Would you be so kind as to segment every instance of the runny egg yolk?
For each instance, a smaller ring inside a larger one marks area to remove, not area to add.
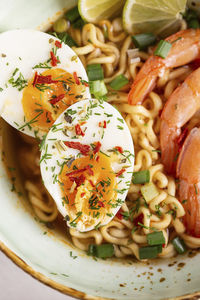
[[[82,99],[83,95],[85,91],[85,85],[81,83],[81,81],[73,76],[73,75],[60,68],[56,68],[54,69],[50,69],[45,71],[40,74],[35,73],[34,77],[29,81],[28,85],[23,92],[22,103],[25,116],[26,122],[30,122],[31,126],[41,130],[46,131],[50,128],[59,115],[67,108],[74,103]]]
[[[69,169],[66,164],[63,169],[59,178],[63,191],[63,205],[65,205],[71,222],[75,223],[81,220],[84,224],[85,228],[96,225],[105,217],[109,215],[112,216],[111,209],[116,204],[117,192],[116,193],[117,186],[116,175],[112,170],[110,158],[99,152],[98,157],[91,159],[91,156],[86,156],[76,159],[71,165]],[[72,222],[76,219],[76,221]]]

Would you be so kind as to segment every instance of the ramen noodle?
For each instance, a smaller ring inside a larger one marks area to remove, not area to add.
[[[177,197],[177,183],[175,178],[167,175],[161,160],[159,139],[160,123],[160,113],[166,101],[178,85],[193,71],[189,65],[166,71],[164,75],[158,80],[156,88],[149,95],[141,105],[132,106],[127,103],[128,93],[130,86],[125,87],[123,91],[112,91],[108,84],[117,76],[123,73],[131,82],[152,52],[152,48],[150,46],[147,53],[134,48],[131,37],[123,31],[121,19],[117,18],[112,21],[107,20],[101,21],[96,25],[87,23],[81,30],[71,27],[67,30],[79,47],[72,47],[85,67],[89,64],[100,63],[104,70],[105,81],[108,91],[107,101],[118,109],[124,118],[130,130],[133,139],[135,150],[135,162],[134,171],[149,170],[150,174],[150,181],[156,185],[159,194],[147,204],[141,196],[141,184],[132,184],[130,188],[125,202],[116,216],[106,225],[88,232],[79,232],[73,228],[68,229],[72,242],[77,248],[86,251],[91,243],[99,245],[106,242],[114,244],[114,252],[116,257],[125,257],[131,255],[139,259],[139,247],[147,243],[147,234],[151,233],[153,228],[163,232],[165,243],[159,256],[161,258],[172,257],[176,253],[171,241],[174,236],[180,236],[190,248],[200,248],[200,238],[192,237],[186,234],[182,218],[185,214],[184,209]],[[49,222],[56,220],[58,213],[55,203],[43,186],[40,174],[38,142],[34,139],[22,135],[24,143],[19,150],[20,165],[25,178],[25,188],[36,216],[42,221]],[[193,117],[188,124],[190,128],[194,127],[199,121]],[[143,225],[135,231],[135,223],[141,220]],[[183,20],[181,29],[186,29],[186,24]]]

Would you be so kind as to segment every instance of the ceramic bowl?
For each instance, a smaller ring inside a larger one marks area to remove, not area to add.
[[[3,251],[22,268],[40,280],[63,292],[82,299],[114,299],[133,300],[162,299],[179,297],[178,299],[196,298],[200,289],[200,270],[199,266],[200,254],[194,256],[192,252],[169,259],[153,261],[148,264],[136,262],[129,257],[126,261],[112,260],[95,260],[75,248],[63,238],[35,219],[31,208],[25,196],[17,170],[15,150],[12,146],[12,137],[7,126],[3,121],[1,125],[0,152],[0,189],[1,193],[0,200],[0,246]],[[13,0],[5,5],[5,1],[0,1],[0,27],[2,31],[14,28],[39,28],[44,30],[50,27],[52,21],[62,14],[64,10],[74,5],[75,1],[57,0],[28,0]],[[13,191],[12,184],[8,177],[4,162],[6,159],[13,173],[11,177],[16,177],[15,184],[17,191]],[[4,140],[4,150],[2,146],[2,135]],[[182,296],[190,293],[188,297]],[[23,195],[19,196],[19,190]]]

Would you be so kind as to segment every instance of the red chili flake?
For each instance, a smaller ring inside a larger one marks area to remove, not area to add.
[[[88,165],[87,167],[86,165],[87,172],[88,170],[89,175],[92,175],[93,177],[94,173],[90,165]]]
[[[178,152],[180,152],[186,138],[188,133],[188,128],[185,128],[178,138],[177,139],[178,148]]]
[[[98,155],[96,158],[97,163],[98,162],[100,157]]]
[[[84,136],[85,134],[82,130],[79,124],[77,124],[76,123],[75,128],[76,135],[79,135]]]
[[[85,197],[84,196],[86,193],[84,191],[82,194],[81,192],[81,197]]]
[[[95,147],[93,151],[94,155],[95,154],[98,152],[99,152],[101,145],[102,144],[98,141],[97,143],[96,141]]]
[[[75,83],[78,85],[80,85],[80,81],[78,77],[76,72],[73,72],[73,76],[75,80]]]
[[[122,154],[123,152],[123,148],[119,146],[116,146],[115,148],[118,152]]]
[[[115,175],[118,177],[122,175],[122,174],[127,170],[123,168]]]
[[[38,75],[36,71],[35,74],[34,79],[32,85],[35,86],[37,81]]]
[[[89,87],[89,84],[86,82],[82,82],[84,86]]]
[[[71,142],[67,141],[63,143],[70,148],[76,149],[80,151],[82,153],[80,154],[86,155],[88,154],[90,150],[90,146],[88,145],[82,144],[79,142]]]
[[[72,171],[68,173],[66,173],[66,176],[72,176],[85,171],[88,169],[86,167],[84,168]]]
[[[56,40],[55,45],[57,48],[61,48],[62,47],[62,43],[61,42]]]
[[[89,184],[90,183],[92,187],[96,187],[95,186],[92,181],[93,180],[89,180]]]
[[[78,177],[73,177],[71,176],[69,177],[70,181],[75,182],[76,183],[76,187],[78,187],[82,184],[83,184],[85,180],[85,176],[82,174]]]
[[[85,122],[87,121],[83,121],[79,123],[81,126],[87,123]]]
[[[158,113],[159,117],[161,117],[162,111],[164,109],[160,109]]]
[[[52,105],[54,105],[65,97],[65,94],[62,94],[58,96],[53,98],[50,100],[49,100]]]
[[[122,209],[120,208],[116,215],[116,217],[120,220],[124,219],[123,218],[122,211]]]
[[[165,246],[165,244],[162,244],[162,248],[166,247]]]
[[[53,66],[57,66],[58,61],[54,53],[52,52],[54,51],[50,51],[51,61],[51,65]]]
[[[102,125],[102,122],[99,122],[99,127],[101,127],[106,128],[107,126],[107,124],[105,120],[104,120]]]
[[[133,221],[134,225],[137,226],[138,226],[138,223],[143,223],[143,214],[141,214],[137,216]]]
[[[49,84],[56,83],[59,81],[57,80],[52,80],[52,76],[51,75],[41,76],[43,75],[39,75],[37,74],[39,73],[35,72],[35,76],[33,82],[33,86],[35,86],[37,84]]]
[[[104,203],[102,201],[98,201],[98,205],[101,207],[105,207]]]

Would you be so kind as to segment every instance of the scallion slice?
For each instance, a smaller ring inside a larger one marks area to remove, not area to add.
[[[76,42],[75,42],[71,36],[66,32],[61,32],[63,33],[57,33],[56,35],[62,42],[66,44],[70,47],[77,46]]]
[[[105,244],[97,245],[91,244],[90,246],[89,244],[88,255],[90,255],[95,256],[99,258],[105,258],[112,257],[114,254],[114,248],[112,244]]]
[[[132,39],[135,46],[141,50],[144,50],[148,48],[146,47],[153,45],[156,41],[156,36],[152,33],[145,33],[143,34],[139,34],[132,36]]]
[[[132,180],[133,184],[141,184],[148,183],[150,180],[150,174],[149,170],[141,170],[143,171],[133,172],[133,176]]]
[[[149,245],[160,245],[165,244],[165,239],[162,231],[158,231],[156,232],[155,232],[147,234],[147,241]]]
[[[72,26],[74,26],[72,27],[78,29],[82,29],[82,27],[87,23],[82,19],[80,18],[78,19],[74,22]]]
[[[142,259],[152,259],[157,257],[158,253],[160,253],[160,248],[157,247],[159,246],[147,246],[143,247],[140,247],[139,250],[139,258]]]
[[[181,254],[185,253],[187,249],[185,244],[184,241],[177,236],[178,237],[175,237],[172,241],[172,243],[174,247],[179,254]]]
[[[154,52],[154,55],[157,56],[161,57],[162,58],[166,58],[172,46],[172,44],[164,40],[160,40],[156,49]]]
[[[92,64],[87,66],[87,73],[89,80],[90,81],[103,80],[104,78],[103,70],[100,64]]]
[[[111,88],[115,90],[119,90],[127,84],[129,83],[129,80],[122,74],[120,75],[118,75],[115,79],[110,82],[110,84]]]
[[[191,28],[195,29],[200,28],[200,24],[198,20],[199,19],[190,19],[192,20],[188,21],[188,27]]]
[[[74,7],[68,11],[66,12],[65,16],[70,22],[74,22],[75,21],[79,18],[80,18],[80,13],[79,15],[78,7],[76,6]]]
[[[107,94],[107,89],[103,80],[97,80],[95,81],[91,81],[90,84],[90,90],[91,94],[92,94],[97,98],[101,97]]]
[[[151,182],[148,183],[146,183],[143,187],[142,185],[141,190],[142,195],[148,204],[148,202],[149,202],[157,196],[159,195],[159,193],[156,186]]]

